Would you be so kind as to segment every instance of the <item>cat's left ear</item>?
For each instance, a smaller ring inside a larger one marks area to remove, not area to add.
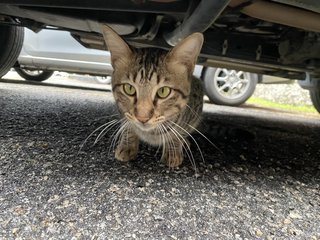
[[[192,34],[178,43],[168,54],[168,61],[171,63],[175,63],[182,64],[186,66],[188,70],[192,72],[196,63],[198,57],[200,53],[204,39],[202,33],[197,33]]]
[[[128,45],[114,30],[109,27],[105,25],[101,25],[101,27],[104,39],[109,51],[110,51],[111,55],[111,61],[112,65],[114,68],[118,65],[122,63],[126,63],[130,60],[132,55],[132,51]]]

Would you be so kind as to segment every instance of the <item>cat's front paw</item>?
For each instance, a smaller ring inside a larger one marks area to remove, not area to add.
[[[122,145],[120,143],[116,149],[115,153],[115,157],[117,160],[125,162],[136,159],[138,151],[138,148],[134,146]]]
[[[176,168],[180,166],[182,164],[183,160],[183,155],[179,154],[173,156],[169,156],[167,155],[162,158],[162,162],[163,162],[170,168]]]

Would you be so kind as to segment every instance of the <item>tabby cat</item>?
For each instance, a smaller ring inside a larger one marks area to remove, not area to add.
[[[185,151],[190,159],[191,152],[187,138],[196,128],[199,123],[203,105],[203,92],[200,80],[192,76],[195,64],[203,43],[203,35],[199,33],[194,33],[181,41],[169,52],[156,48],[132,48],[115,32],[109,27],[102,25],[102,30],[105,42],[111,54],[111,62],[114,69],[112,80],[112,90],[118,108],[123,120],[120,129],[120,139],[115,151],[115,159],[122,161],[128,161],[136,158],[140,140],[155,146],[162,146],[162,160],[171,168],[177,167],[183,162],[183,152]]]

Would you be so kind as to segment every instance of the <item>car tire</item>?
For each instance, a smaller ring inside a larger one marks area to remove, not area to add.
[[[48,70],[29,70],[21,68],[15,67],[17,68],[14,68],[19,75],[23,78],[28,81],[35,81],[40,82],[48,79],[53,75],[54,71]]]
[[[251,97],[253,93],[258,82],[258,75],[246,72],[231,70],[220,68],[212,68],[210,67],[205,69],[205,71],[202,77],[204,81],[205,91],[211,102],[219,105],[238,106],[245,102],[249,98]],[[231,95],[233,94],[226,91],[234,91],[235,88],[237,88],[238,93]],[[231,88],[225,86],[228,86],[224,84],[230,84]],[[240,89],[238,86],[241,84]],[[236,85],[237,87],[233,87]]]
[[[320,88],[316,88],[318,89],[313,89],[309,90],[311,100],[313,104],[313,105],[318,112],[320,113]]]
[[[19,55],[20,54],[23,43],[24,35],[24,29],[23,27],[11,26],[0,25],[0,78],[6,74],[16,62]]]

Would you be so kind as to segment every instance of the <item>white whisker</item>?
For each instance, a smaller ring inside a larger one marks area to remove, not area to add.
[[[156,132],[160,135],[162,142],[162,144],[163,146],[162,133],[160,130],[160,126],[158,123],[156,126]],[[161,144],[159,144],[156,151],[155,156],[157,155],[161,147]]]
[[[204,157],[202,153],[201,149],[199,145],[193,136],[187,131],[179,125],[176,123],[172,121],[169,121],[175,125],[189,136],[193,141],[196,145],[199,151],[203,162],[205,162]]]
[[[162,142],[162,149],[163,147],[162,152],[161,160],[162,159],[166,158],[165,157],[166,146],[165,145],[165,139],[164,135],[165,133],[163,129],[162,129],[163,127],[161,123],[159,126],[159,130],[163,133],[160,134]]]
[[[101,120],[104,119],[112,118],[116,116],[120,116],[120,115],[118,112],[117,114],[107,115],[96,118],[93,120],[92,121],[92,122],[96,122]]]
[[[116,129],[110,137],[112,140],[109,148],[108,155],[110,154],[110,150],[115,148],[115,146],[118,141],[118,140],[123,133],[123,131],[127,126],[129,123],[125,118],[124,120],[120,126]]]
[[[187,103],[186,105],[195,116],[197,119],[201,119],[200,118],[199,114],[192,109]]]
[[[120,120],[119,120],[113,123],[108,124],[99,134],[95,140],[94,142],[94,146],[102,137],[106,136],[104,135],[110,131],[108,130],[111,130],[113,126],[117,124],[122,122],[124,120],[122,119]]]
[[[204,138],[215,148],[221,153],[224,154],[222,151],[223,150],[221,150],[209,139],[201,132],[197,129],[191,125],[190,124],[186,124],[190,127]]]
[[[97,128],[92,132],[89,134],[89,135],[83,142],[80,146],[80,148],[78,152],[79,155],[79,151],[80,152],[87,141],[92,135],[102,128],[111,123],[114,123],[118,121],[119,120],[113,119],[115,120],[112,120],[108,122],[103,124]]]
[[[172,137],[170,135],[166,133],[164,125],[161,124],[162,129],[163,133],[162,135],[164,139],[164,146],[167,146],[168,148],[167,150],[169,155],[168,158],[169,159],[170,159],[176,155],[172,156],[172,154],[176,152],[172,151],[172,150],[176,149],[175,148]],[[170,136],[170,138],[168,137]]]
[[[197,171],[196,164],[196,162],[193,155],[190,147],[188,143],[182,135],[172,126],[168,125],[168,126],[172,132],[177,138],[181,143],[183,148],[185,151],[188,157],[188,158],[190,161],[195,170],[196,171]],[[180,137],[182,139],[183,143],[181,142]]]

